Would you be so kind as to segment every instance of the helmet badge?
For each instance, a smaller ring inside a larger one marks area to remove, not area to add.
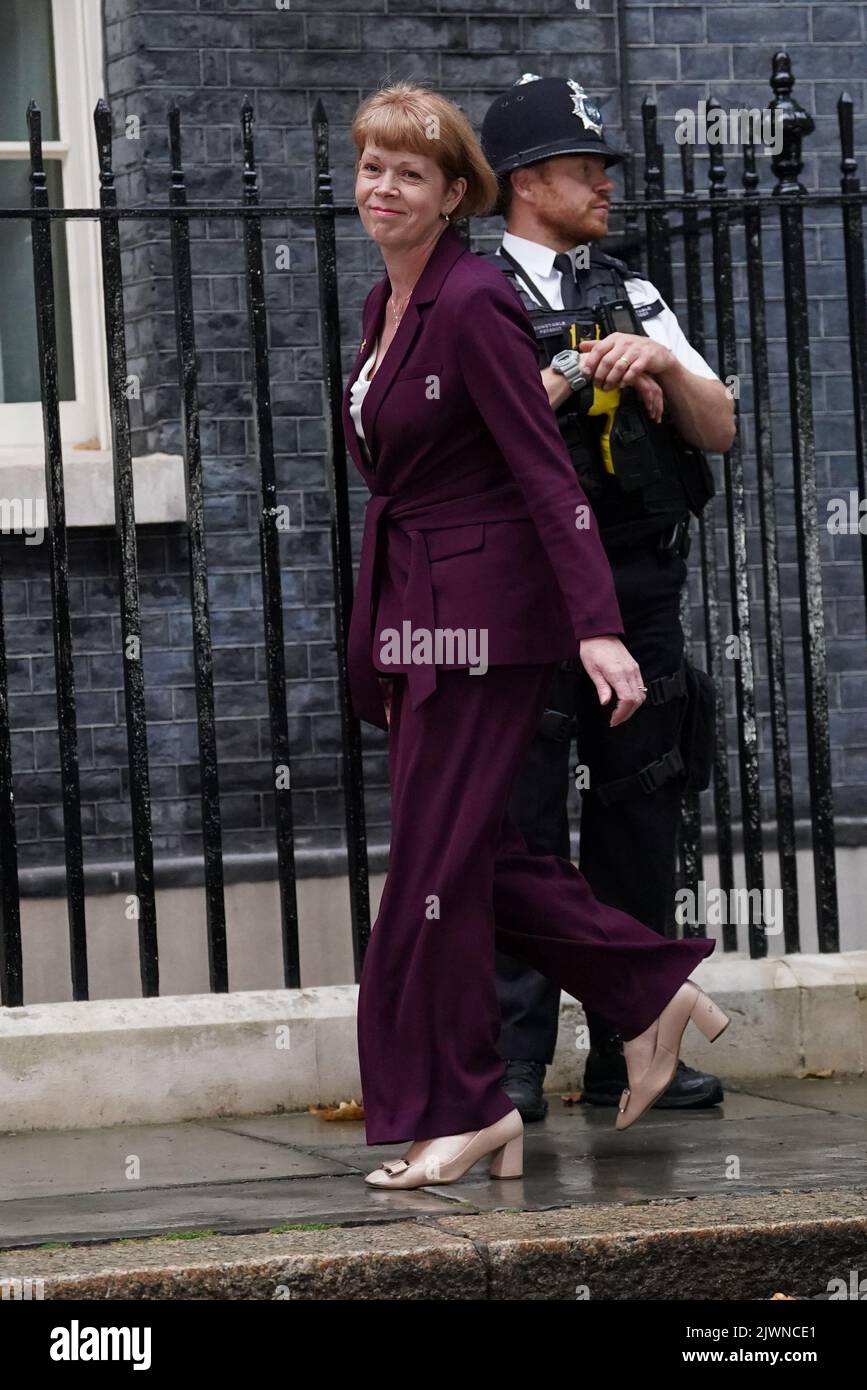
[[[594,130],[601,138],[602,134],[602,121],[601,114],[596,106],[589,100],[585,91],[578,83],[572,80],[567,80],[567,85],[572,94],[573,106],[573,113],[580,118],[585,129]]]

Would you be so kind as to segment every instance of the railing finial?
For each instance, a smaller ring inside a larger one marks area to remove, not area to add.
[[[42,140],[42,116],[41,109],[32,97],[28,105],[26,115],[29,134],[29,147],[31,171],[30,176],[31,188],[35,194],[37,190],[41,193],[46,192],[47,202],[47,185],[44,167]]]
[[[841,148],[841,158],[840,169],[842,176],[841,186],[844,193],[856,193],[860,191],[860,181],[858,175],[858,164],[855,156],[854,135],[854,102],[849,92],[842,92],[837,104],[839,129]]]
[[[708,154],[708,175],[710,186],[711,196],[724,196],[726,192],[727,172],[721,144],[718,139],[709,143]],[[722,111],[721,105],[712,95],[707,102],[708,123],[712,111]]]
[[[243,157],[243,196],[245,204],[254,204],[258,202],[258,184],[255,160],[253,129],[254,113],[249,95],[245,94],[242,101],[241,114]]]
[[[789,194],[806,192],[798,179],[803,167],[802,140],[816,128],[812,117],[791,94],[795,81],[789,54],[783,50],[774,53],[770,83],[775,98],[769,103],[769,109],[773,114],[774,125],[782,122],[782,138],[780,150],[772,157],[772,169],[778,181],[774,189],[774,194]]]
[[[111,188],[115,182],[112,163],[112,127],[110,107],[104,98],[100,96],[94,110],[94,125],[96,138],[100,183],[103,189]]]
[[[182,163],[181,126],[181,114],[177,99],[173,99],[168,109],[167,114],[169,136],[170,170],[170,196],[173,190],[183,190],[185,182]]]

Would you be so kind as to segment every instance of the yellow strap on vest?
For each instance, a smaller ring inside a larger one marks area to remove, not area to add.
[[[611,475],[615,473],[610,444],[610,438],[616,412],[620,403],[620,387],[605,390],[594,384],[593,402],[588,412],[589,416],[606,416],[606,422],[599,443],[600,450],[605,470]],[[596,339],[600,339],[601,333],[600,324],[596,324]]]

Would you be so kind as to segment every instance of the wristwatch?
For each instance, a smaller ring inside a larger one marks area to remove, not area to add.
[[[552,359],[550,365],[555,372],[564,376],[574,392],[583,388],[587,383],[588,379],[584,374],[581,366],[582,356],[577,350],[567,349],[556,354]]]

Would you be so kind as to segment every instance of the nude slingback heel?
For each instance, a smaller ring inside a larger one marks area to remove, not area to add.
[[[640,1119],[668,1087],[676,1071],[682,1037],[691,1018],[710,1042],[715,1041],[730,1024],[730,1017],[693,981],[687,980],[660,1013],[654,1054],[644,1074],[623,1091],[615,1121],[616,1130],[626,1129]]]

